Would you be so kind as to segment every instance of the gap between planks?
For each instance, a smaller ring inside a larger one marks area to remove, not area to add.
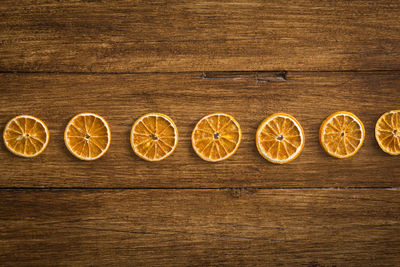
[[[262,74],[280,74],[284,75],[290,73],[366,73],[387,72],[392,73],[399,72],[400,69],[378,69],[374,70],[303,70],[250,70],[241,71],[243,70],[217,71],[176,71],[178,72],[171,71],[140,72],[94,72],[58,71],[27,71],[5,70],[0,70],[0,74],[53,74],[57,75],[61,74],[74,75],[115,75],[138,74],[144,75],[165,74],[199,74],[200,77],[210,78],[216,74],[253,74],[257,73]]]
[[[393,190],[395,191],[400,190],[400,187],[205,187],[201,188],[197,187],[5,187],[0,189],[0,191],[89,191],[122,190],[120,191],[129,190],[221,190],[244,191],[269,190]]]

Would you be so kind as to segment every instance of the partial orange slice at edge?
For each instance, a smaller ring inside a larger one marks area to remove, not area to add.
[[[241,129],[239,123],[230,115],[223,113],[213,113],[202,118],[196,125],[192,133],[192,145],[194,150],[199,157],[206,161],[213,162],[221,161],[227,159],[233,155],[238,148],[241,141]]]
[[[299,156],[304,146],[305,138],[303,130],[299,122],[291,115],[284,113],[276,113],[263,120],[263,121],[259,126],[256,133],[256,145],[259,152],[265,159],[273,163],[282,164],[290,162]]]
[[[80,113],[71,119],[67,125],[64,134],[65,145],[72,154],[79,159],[87,161],[95,160],[103,156],[108,149],[111,141],[111,133],[108,125],[105,119],[98,115],[93,113]]]
[[[136,155],[145,160],[150,161],[160,161],[166,158],[172,154],[176,148],[178,143],[178,131],[176,126],[172,119],[166,115],[159,113],[150,113],[140,117],[132,126],[130,139],[132,148]]]
[[[39,119],[29,115],[20,115],[10,120],[6,125],[3,133],[3,137],[5,145],[9,151],[16,155],[23,157],[28,157],[28,158],[37,156],[41,154],[47,146],[49,141],[49,132],[47,127],[44,122]]]
[[[375,136],[378,143],[381,149],[386,153],[393,155],[400,155],[400,110],[394,110],[385,113],[379,118],[376,124],[375,129]]]
[[[330,155],[337,158],[347,158],[352,156],[358,152],[362,145],[365,137],[365,132],[364,125],[358,117],[352,113],[344,111],[340,111],[332,114],[328,117],[325,120],[321,125],[319,133],[319,141],[324,150]]]

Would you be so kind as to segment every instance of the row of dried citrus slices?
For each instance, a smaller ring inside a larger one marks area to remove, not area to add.
[[[264,120],[259,126],[256,133],[256,145],[259,152],[264,158],[273,163],[283,164],[291,161],[298,157],[304,147],[305,137],[303,130],[299,122],[291,115],[284,113],[275,113]],[[214,162],[225,160],[234,154],[238,148],[241,140],[241,129],[238,122],[230,115],[223,113],[213,113],[202,118],[196,125],[192,133],[192,145],[194,150],[199,157],[207,161]],[[178,130],[173,120],[164,114],[156,113],[150,113],[139,118],[132,126],[130,140],[133,151],[141,158],[150,161],[160,161],[172,154],[178,144]],[[105,154],[109,147],[111,140],[111,132],[106,120],[100,116],[92,113],[81,113],[72,118],[67,125],[64,134],[65,145],[74,156],[82,160],[95,160]],[[347,158],[354,155],[362,146],[365,136],[365,130],[363,124],[354,114],[342,111],[334,113],[327,118],[321,125],[319,133],[320,144],[329,155],[338,158]],[[32,116],[22,115],[14,118],[7,123],[3,136],[6,147],[14,154],[24,157],[35,157],[43,152],[49,141],[49,132],[44,122]],[[386,112],[377,121],[375,131],[376,140],[383,151],[392,155],[400,155],[400,110]]]

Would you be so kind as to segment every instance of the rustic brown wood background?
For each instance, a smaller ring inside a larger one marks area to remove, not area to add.
[[[0,4],[0,132],[13,116],[24,113],[39,117],[47,123],[51,134],[49,146],[37,159],[16,158],[0,144],[0,262],[2,266],[30,265],[41,266],[68,265],[155,266],[255,265],[268,266],[400,266],[400,159],[383,153],[374,139],[374,125],[379,116],[386,111],[400,108],[400,2],[387,0],[321,1],[317,0],[285,1],[101,1],[3,0]],[[283,167],[271,164],[259,156],[254,144],[254,136],[258,124],[268,115],[279,111],[291,113],[300,121],[306,133],[306,145],[299,158]],[[196,156],[190,145],[191,130],[202,116],[217,111],[230,113],[240,122],[244,138],[236,154],[228,160],[215,164],[205,162]],[[145,112],[163,112],[176,120],[181,140],[173,155],[160,163],[148,163],[135,156],[129,145],[129,132],[133,121]],[[105,116],[112,129],[112,144],[104,157],[94,162],[82,162],[71,156],[63,144],[63,128],[72,116],[85,110]],[[328,156],[318,144],[318,128],[324,118],[336,110],[348,110],[358,115],[366,126],[366,139],[363,148],[352,158],[340,161]]]

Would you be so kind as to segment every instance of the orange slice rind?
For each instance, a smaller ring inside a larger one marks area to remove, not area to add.
[[[172,119],[166,115],[159,113],[149,113],[136,120],[132,127],[131,132],[130,140],[132,148],[136,155],[145,160],[150,161],[160,161],[166,158],[172,154],[176,148],[178,143],[178,131],[176,126]]]
[[[304,146],[305,140],[304,132],[299,122],[291,115],[284,113],[276,113],[263,120],[263,121],[259,126],[256,133],[256,145],[259,152],[265,159],[273,163],[282,164],[290,162],[299,156]]]
[[[213,162],[221,161],[229,158],[235,153],[239,146],[241,139],[241,131],[239,123],[230,115],[223,113],[213,113],[202,118],[196,125],[192,133],[192,145],[194,150],[199,157],[206,161]]]
[[[400,110],[393,110],[395,111],[390,111],[383,114],[377,121],[375,128],[375,137],[381,149],[386,153],[393,155],[400,155]]]
[[[332,114],[328,117],[325,120],[321,125],[319,133],[319,141],[324,150],[330,155],[337,158],[347,158],[352,156],[358,152],[362,145],[365,137],[365,130],[362,122],[357,116],[349,112],[344,111],[340,111]]]
[[[5,145],[9,151],[18,156],[25,157],[29,158],[37,156],[42,153],[47,146],[49,141],[49,132],[47,127],[44,122],[39,119],[32,116],[26,115],[20,115],[10,120],[6,125],[3,134],[3,138]]]
[[[64,139],[66,147],[71,153],[73,155],[79,159],[87,161],[95,160],[103,156],[108,149],[111,141],[111,133],[108,125],[105,119],[98,115],[93,113],[80,113],[71,119],[67,125],[64,134]]]

